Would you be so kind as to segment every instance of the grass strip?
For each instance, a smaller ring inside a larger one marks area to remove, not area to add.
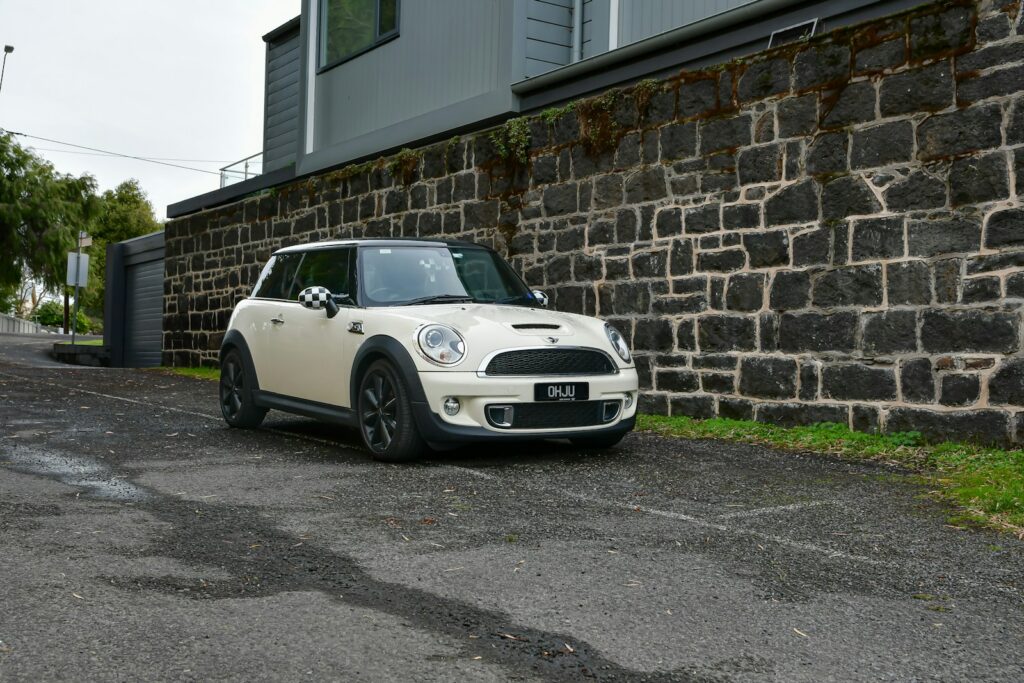
[[[699,420],[681,416],[638,415],[637,429],[688,439],[711,439],[770,446],[782,449],[826,453],[853,459],[870,460],[896,464],[920,473],[933,489],[933,494],[954,504],[960,510],[951,522],[959,524],[978,524],[1024,537],[1024,451],[998,449],[960,443],[926,444],[918,432],[875,434],[856,432],[841,424],[829,423],[789,428],[755,422],[719,418]]]
[[[75,345],[78,346],[103,346],[103,339],[94,339],[92,340],[76,340]],[[69,341],[61,341],[57,344],[65,344],[69,345],[73,342]]]
[[[161,367],[153,369],[173,374],[199,379],[217,381],[220,377],[220,372],[219,368],[209,367]]]

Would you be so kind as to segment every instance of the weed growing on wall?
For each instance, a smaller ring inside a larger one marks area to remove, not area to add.
[[[421,158],[421,153],[407,148],[404,148],[399,152],[386,163],[386,168],[393,178],[399,181],[404,185],[408,185],[412,183],[414,179],[414,175],[419,165]]]
[[[587,152],[593,156],[613,149],[618,141],[620,131],[613,115],[616,104],[621,94],[620,90],[612,90],[600,96],[578,102],[576,108],[580,124],[580,138]]]
[[[506,162],[527,163],[529,159],[530,134],[529,127],[529,120],[524,117],[509,119],[500,127],[490,134],[490,138],[499,157]]]
[[[663,84],[659,81],[653,78],[650,78],[639,81],[633,88],[633,94],[636,104],[638,114],[642,119],[647,111],[652,97],[663,89]]]

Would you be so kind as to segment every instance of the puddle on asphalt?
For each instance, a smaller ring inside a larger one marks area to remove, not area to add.
[[[62,483],[82,490],[87,496],[114,501],[138,501],[148,497],[145,490],[112,474],[109,468],[97,460],[81,455],[72,456],[65,453],[26,447],[18,447],[9,451],[0,453],[0,463],[13,471],[56,479]]]

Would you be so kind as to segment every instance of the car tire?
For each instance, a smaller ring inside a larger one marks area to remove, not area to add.
[[[357,402],[357,413],[360,433],[366,446],[376,460],[395,463],[412,461],[422,456],[427,448],[419,434],[412,411],[407,385],[391,363],[385,360],[377,360],[371,364],[361,378]]]
[[[240,353],[233,348],[222,357],[219,390],[220,405],[223,417],[230,426],[249,429],[259,427],[268,410],[255,405],[252,393],[255,378],[249,376]]]
[[[617,445],[625,436],[625,432],[619,432],[614,434],[586,437],[571,438],[570,441],[573,445],[579,448],[604,450],[611,448]]]

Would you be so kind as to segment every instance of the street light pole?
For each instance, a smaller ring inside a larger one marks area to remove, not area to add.
[[[7,55],[14,51],[14,46],[10,45],[5,45],[2,66],[0,66],[0,90],[2,90],[3,77],[5,71]]]

